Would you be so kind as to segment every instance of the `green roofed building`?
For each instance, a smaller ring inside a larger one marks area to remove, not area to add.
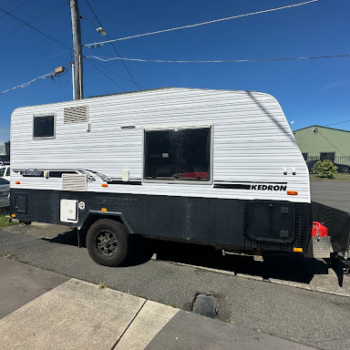
[[[294,135],[297,143],[304,157],[305,161],[311,162],[328,159],[337,164],[350,166],[350,131],[348,131],[315,125],[314,125],[294,131]]]

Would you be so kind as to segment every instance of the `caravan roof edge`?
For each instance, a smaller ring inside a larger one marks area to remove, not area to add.
[[[52,105],[55,105],[69,103],[83,103],[89,100],[106,97],[122,95],[127,94],[147,92],[153,91],[166,90],[178,90],[182,89],[185,90],[199,90],[206,91],[229,92],[243,92],[261,94],[267,95],[273,97],[273,96],[267,93],[251,90],[232,90],[224,89],[202,88],[180,87],[161,87],[163,88],[158,88],[142,90],[138,91],[123,92],[103,95],[93,96],[79,100],[69,100],[57,102],[48,103],[35,105],[24,106],[16,108],[12,113],[13,114],[18,110],[28,108]]]

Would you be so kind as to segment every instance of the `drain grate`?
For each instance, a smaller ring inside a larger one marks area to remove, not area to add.
[[[198,294],[195,299],[193,305],[192,312],[198,314],[215,319],[215,318],[217,314],[217,301],[214,296],[202,294]]]

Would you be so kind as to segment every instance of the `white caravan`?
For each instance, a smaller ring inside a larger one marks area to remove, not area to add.
[[[172,88],[159,89],[97,97],[81,100],[15,109],[11,121],[11,215],[20,221],[27,222],[36,221],[70,225],[78,228],[80,243],[84,238],[90,255],[98,263],[114,267],[123,263],[129,252],[129,240],[132,235],[204,244],[231,252],[259,255],[271,252],[306,253],[311,239],[312,215],[308,170],[280,105],[272,96],[260,92]],[[344,250],[344,244],[340,244],[339,250]]]

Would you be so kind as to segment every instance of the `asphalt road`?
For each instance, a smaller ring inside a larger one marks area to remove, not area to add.
[[[72,277],[99,284],[104,283],[115,289],[186,310],[190,310],[194,299],[198,293],[214,295],[218,301],[218,319],[240,326],[323,349],[349,350],[350,346],[349,321],[350,317],[350,298],[304,290],[276,284],[240,278],[233,274],[221,273],[200,269],[192,266],[147,259],[131,262],[130,266],[119,268],[110,268],[97,265],[89,257],[85,248],[79,249],[71,232],[67,232],[56,239],[46,240],[34,236],[0,230],[0,255]],[[295,260],[279,260],[278,264],[281,271],[284,267],[289,271],[293,270],[294,263],[300,271],[303,267]],[[246,259],[231,259],[231,264],[246,265]]]
[[[348,212],[350,212],[350,181],[340,181],[322,180],[319,181],[311,181],[311,197],[312,201],[318,202],[326,205],[332,207]]]

